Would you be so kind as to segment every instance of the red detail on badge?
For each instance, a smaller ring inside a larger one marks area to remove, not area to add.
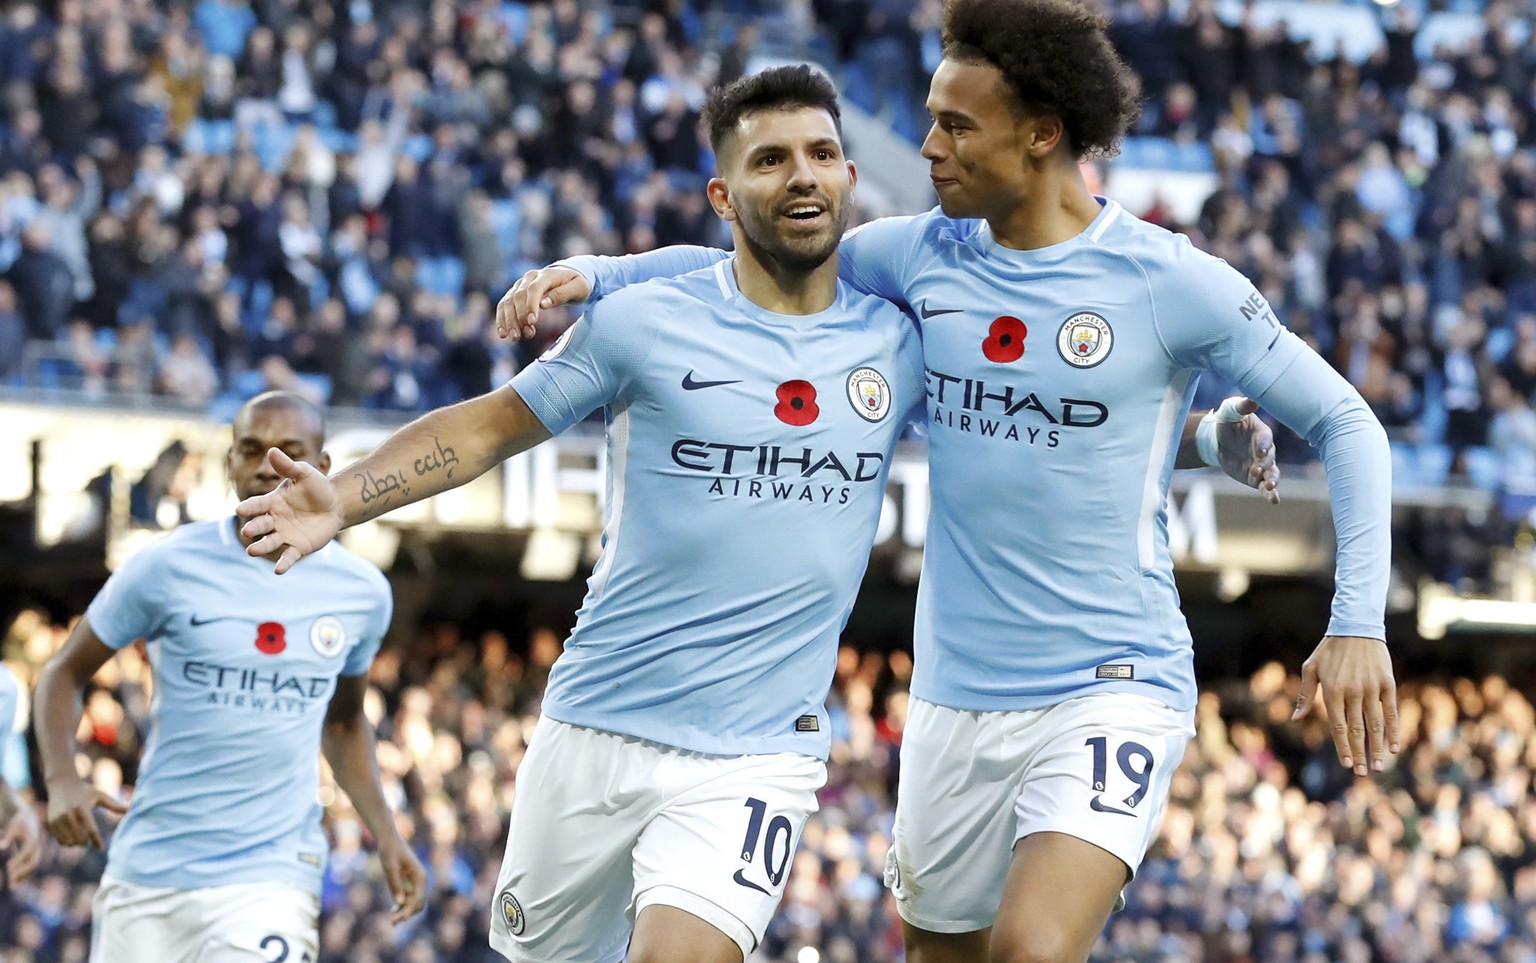
[[[285,629],[281,623],[273,622],[265,622],[258,625],[255,646],[263,654],[276,655],[282,652],[287,647]]]
[[[1019,359],[1025,353],[1025,339],[1027,335],[1027,327],[1020,319],[1010,316],[1001,316],[994,320],[989,329],[989,337],[985,339],[982,346],[984,354],[989,360],[999,363],[1010,363]]]
[[[803,380],[792,380],[782,384],[775,390],[778,401],[773,413],[782,421],[793,426],[804,426],[813,423],[819,415],[819,408],[816,402],[817,391],[812,384]]]

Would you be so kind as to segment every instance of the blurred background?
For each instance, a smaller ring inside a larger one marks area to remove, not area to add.
[[[927,76],[939,59],[940,0],[345,0],[3,0],[0,24],[0,656],[28,684],[120,559],[177,524],[230,512],[222,468],[229,418],[243,400],[271,387],[298,391],[330,407],[332,457],[344,465],[412,415],[502,384],[572,321],[567,311],[547,312],[536,340],[508,346],[489,329],[494,304],[513,278],[562,255],[729,241],[701,192],[713,164],[695,126],[707,90],[768,64],[807,58],[827,68],[844,92],[849,156],[862,164],[859,220],[932,205],[920,154]],[[1203,691],[1199,723],[1159,839],[1094,960],[1319,963],[1536,961],[1536,673],[1536,65],[1532,2],[1094,2],[1145,87],[1147,109],[1119,155],[1087,166],[1095,188],[1233,263],[1255,281],[1282,318],[1354,382],[1393,437],[1394,552],[1388,623],[1401,686],[1405,749],[1382,777],[1358,781],[1337,766],[1322,722],[1288,723],[1299,667],[1327,623],[1333,547],[1325,484],[1305,442],[1278,428],[1282,506],[1205,471],[1178,474],[1170,528]],[[596,551],[605,461],[590,425],[516,459],[467,487],[348,533],[348,545],[388,571],[399,604],[368,698],[389,798],[432,874],[428,913],[396,929],[360,822],[326,776],[323,793],[332,848],[321,923],[324,963],[491,963],[486,920],[519,761]],[[909,634],[928,498],[922,449],[913,441],[896,462],[874,559],[838,661],[831,778],[796,859],[783,907],[754,961],[885,963],[902,959],[898,920],[881,886],[911,667]],[[0,962],[83,961],[100,854],[52,847],[35,879],[0,896]],[[102,787],[132,793],[153,685],[138,648],[103,669],[87,699],[79,761]],[[28,793],[38,782],[25,712],[10,732],[5,778]],[[1229,389],[1206,381],[1199,401],[1210,406]]]

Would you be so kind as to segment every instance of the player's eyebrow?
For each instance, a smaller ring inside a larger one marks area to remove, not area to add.
[[[775,142],[756,146],[747,156],[748,160],[754,162],[762,157],[777,154],[786,154],[792,152],[792,146]],[[806,145],[806,149],[811,151],[828,148],[840,150],[840,144],[836,138],[829,136],[823,136]]]
[[[959,123],[969,126],[975,126],[975,119],[965,112],[952,109],[942,109],[936,112],[929,108],[928,112],[935,121],[954,123]]]

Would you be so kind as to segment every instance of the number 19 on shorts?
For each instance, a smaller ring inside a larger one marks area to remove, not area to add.
[[[1154,763],[1153,753],[1140,743],[1129,741],[1121,743],[1114,755],[1120,771],[1135,787],[1131,794],[1117,801],[1127,809],[1104,801],[1108,772],[1109,742],[1106,736],[1088,738],[1085,745],[1092,749],[1093,760],[1092,781],[1095,795],[1090,802],[1090,808],[1098,812],[1135,816],[1131,811],[1144,799],[1151,786]]]

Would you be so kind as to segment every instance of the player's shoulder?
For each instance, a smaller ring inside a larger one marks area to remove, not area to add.
[[[1097,224],[1089,229],[1089,240],[1101,249],[1132,262],[1155,288],[1170,283],[1187,289],[1215,279],[1225,278],[1237,272],[1227,262],[1197,247],[1188,236],[1141,219],[1113,201],[1106,201],[1106,210]]]
[[[311,558],[318,569],[329,577],[352,584],[358,590],[382,599],[392,598],[392,590],[387,578],[377,566],[362,558],[334,540]]]
[[[18,694],[20,689],[19,682],[11,671],[4,663],[0,663],[0,704],[4,704],[8,700],[15,698]],[[0,727],[4,726],[7,720],[0,718]]]
[[[892,216],[875,219],[851,229],[844,235],[843,242],[854,241],[862,237],[868,240],[878,239],[891,243],[906,243],[913,252],[956,244],[970,244],[978,237],[983,222],[976,219],[955,219],[944,214],[938,206],[917,214]]]
[[[136,549],[129,558],[136,565],[152,564],[159,568],[189,556],[202,556],[219,553],[221,549],[237,545],[234,516],[226,516],[217,519],[192,522],[181,525],[167,533],[153,538]]]
[[[711,266],[673,277],[657,277],[624,287],[603,298],[594,305],[593,310],[600,310],[604,315],[623,318],[628,323],[640,318],[665,316],[665,312],[694,305],[718,304],[722,285],[719,275],[721,270],[729,270],[730,260],[724,259]]]

